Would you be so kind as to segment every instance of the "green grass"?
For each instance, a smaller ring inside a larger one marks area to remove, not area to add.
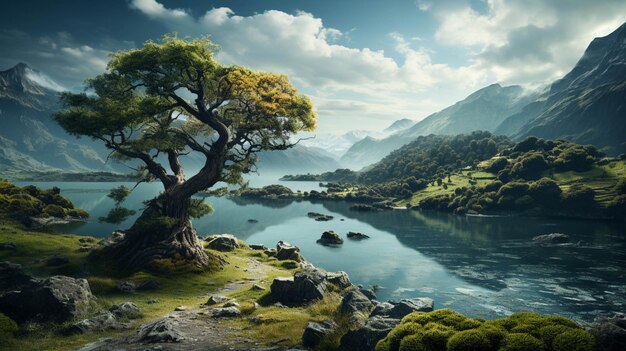
[[[411,198],[398,201],[397,206],[404,206],[408,203],[412,205],[418,205],[421,200],[428,197],[445,194],[452,194],[456,188],[467,187],[471,187],[470,180],[474,181],[476,186],[483,186],[492,181],[496,177],[493,174],[481,171],[469,171],[465,170],[455,174],[451,175],[449,183],[446,177],[442,185],[434,184],[428,184],[427,188],[415,192]],[[443,184],[447,184],[447,189],[444,188]]]

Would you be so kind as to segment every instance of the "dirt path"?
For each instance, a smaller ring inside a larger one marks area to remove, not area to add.
[[[269,347],[260,345],[253,340],[243,337],[241,328],[229,326],[224,326],[220,319],[210,317],[210,310],[205,307],[196,306],[188,310],[174,313],[146,323],[146,324],[169,319],[168,323],[184,334],[184,339],[178,342],[141,343],[137,341],[137,330],[124,335],[112,338],[104,338],[80,348],[79,351],[181,351],[201,350],[206,351],[219,351],[228,350],[239,351],[250,350],[255,351],[286,350],[282,347]],[[272,271],[280,271],[273,267],[247,257],[247,278],[242,281],[237,281],[229,283],[212,293],[212,295],[228,295],[249,287],[252,284],[264,282]]]

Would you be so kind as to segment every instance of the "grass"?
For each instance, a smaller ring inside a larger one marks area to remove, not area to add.
[[[144,313],[141,319],[134,321],[134,326],[171,313],[178,306],[195,307],[207,301],[205,297],[230,282],[244,280],[248,275],[248,260],[252,258],[262,263],[264,276],[259,284],[266,289],[261,291],[251,289],[253,281],[227,295],[240,303],[244,317],[228,322],[243,326],[245,334],[262,342],[292,346],[299,343],[305,326],[311,320],[318,321],[338,318],[336,312],[340,296],[334,292],[324,300],[303,308],[282,308],[273,306],[269,291],[272,280],[279,276],[291,276],[299,267],[294,261],[279,261],[260,252],[247,249],[239,249],[227,254],[214,252],[229,263],[221,270],[215,271],[166,274],[139,272],[124,276],[109,274],[104,270],[88,266],[87,253],[79,251],[83,243],[79,242],[80,236],[28,231],[13,222],[0,220],[0,243],[11,242],[16,244],[17,250],[0,250],[0,261],[9,261],[21,264],[34,275],[42,277],[57,274],[76,276],[86,276],[97,299],[93,303],[94,311],[106,309],[115,304],[130,301],[136,303]],[[22,350],[26,351],[53,350],[72,350],[103,337],[113,336],[128,331],[109,331],[67,336],[60,333],[68,325],[33,324],[25,327],[0,343],[0,350]],[[116,288],[118,282],[122,280],[139,283],[156,278],[161,284],[161,289],[152,291],[140,291],[129,295],[118,292]],[[69,258],[69,264],[58,267],[45,266],[47,259],[54,256],[61,256]],[[254,323],[248,320],[251,315],[260,323]],[[147,302],[156,299],[160,302],[153,305]],[[262,307],[255,307],[255,301]]]
[[[428,184],[427,188],[426,188],[414,193],[410,199],[401,200],[397,202],[397,206],[406,206],[407,204],[418,205],[421,200],[428,197],[445,194],[452,194],[456,188],[467,187],[471,187],[470,181],[475,182],[475,185],[480,186],[486,185],[494,179],[496,175],[486,172],[471,171],[465,170],[450,176],[451,183],[446,177],[441,185],[436,184]],[[446,183],[447,189],[443,188]]]

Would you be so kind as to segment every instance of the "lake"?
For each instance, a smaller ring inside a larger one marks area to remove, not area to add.
[[[218,233],[232,233],[250,243],[257,243],[272,247],[281,239],[300,246],[305,257],[315,265],[331,271],[340,270],[346,271],[354,283],[379,287],[377,295],[382,300],[416,297],[432,297],[437,308],[448,307],[475,317],[496,318],[518,311],[530,311],[562,315],[583,322],[592,320],[598,313],[625,310],[626,300],[626,225],[617,223],[542,218],[457,216],[432,212],[393,210],[375,213],[349,211],[350,203],[328,202],[254,201],[225,198],[208,198],[215,209],[213,214],[193,222],[200,236]],[[86,209],[91,215],[90,222],[63,227],[62,231],[83,235],[106,236],[116,229],[131,226],[134,217],[119,225],[99,223],[96,218],[106,215],[114,202],[106,196],[109,190],[122,184],[132,187],[134,183],[18,182],[18,185],[32,184],[44,188],[58,186],[76,207]],[[141,184],[123,204],[128,208],[140,210],[143,201],[156,195],[161,189],[160,183]],[[574,246],[537,247],[530,242],[534,236],[555,232],[569,234]],[[279,182],[270,177],[252,177],[249,182],[254,186],[278,183],[304,191],[318,189],[317,182]],[[325,230],[335,230],[346,240],[341,248],[319,246],[316,241]],[[330,222],[317,222],[306,216],[307,212],[318,212],[335,216]],[[372,238],[361,241],[353,241],[346,238],[347,231],[363,232]],[[257,223],[249,223],[247,219],[257,219]]]

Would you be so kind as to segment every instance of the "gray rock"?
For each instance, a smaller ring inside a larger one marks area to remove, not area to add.
[[[182,312],[187,310],[188,309],[184,306],[177,306],[174,310],[178,312]]]
[[[177,320],[166,318],[149,324],[142,325],[137,331],[138,336],[137,338],[137,342],[150,343],[180,342],[185,339],[185,334],[180,330]]]
[[[339,350],[344,351],[374,351],[377,342],[382,339],[396,326],[400,323],[400,319],[396,319],[380,316],[375,316],[370,318],[366,321],[365,325],[355,330],[352,330],[345,334],[341,339]]]
[[[53,276],[22,289],[23,290],[11,291],[6,293],[0,297],[0,311],[18,322],[22,322],[35,319],[47,321],[55,321],[60,322],[69,320],[77,317],[86,312],[89,307],[89,303],[93,296],[88,283],[85,279],[76,279],[65,276]]]
[[[325,215],[320,213],[312,212],[308,212],[307,215],[310,218],[312,218],[317,221],[329,221],[333,219],[334,217],[329,215]]]
[[[229,306],[231,307],[214,308],[216,309],[211,310],[210,315],[215,318],[230,317],[236,317],[240,315],[241,315],[241,313],[238,307],[234,306]]]
[[[372,312],[371,311],[371,316],[388,316],[391,311],[394,307],[395,305],[389,302],[381,302],[377,304],[376,304]]]
[[[561,233],[551,233],[549,234],[535,236],[532,240],[534,244],[542,246],[550,245],[565,244],[570,242],[570,239],[568,235]]]
[[[239,243],[236,237],[230,234],[223,234],[219,235],[213,235],[206,239],[208,242],[208,248],[219,251],[225,252],[234,250],[240,247]]]
[[[315,269],[311,270],[303,270],[295,274],[293,278],[287,278],[281,277],[274,279],[270,289],[273,296],[281,303],[289,305],[299,305],[309,303],[323,298],[327,290],[326,279],[326,272],[320,270]]]
[[[234,300],[231,300],[227,302],[222,306],[225,307],[235,307],[239,308],[240,306],[238,302]]]
[[[342,245],[343,243],[343,239],[335,232],[331,230],[332,231],[327,231],[323,232],[321,238],[316,241],[319,244],[329,246],[333,246]]]
[[[302,258],[300,254],[300,249],[296,246],[295,246],[283,241],[278,241],[276,248],[276,255],[275,257],[279,260],[287,260],[302,261]]]
[[[251,288],[251,290],[258,291],[262,291],[267,290],[264,287],[258,284],[254,284]]]
[[[303,346],[307,347],[312,348],[316,347],[320,342],[331,335],[338,328],[337,324],[333,321],[328,320],[320,323],[314,322],[309,322],[306,327],[303,334],[302,338],[302,342]]]
[[[617,351],[626,350],[626,314],[622,313],[616,313],[609,316],[601,316],[596,318],[588,330],[596,339],[598,351]]]
[[[69,328],[68,332],[72,334],[87,333],[97,331],[104,331],[110,329],[118,329],[122,327],[122,324],[117,321],[115,315],[107,310],[102,312],[98,313],[91,317],[80,321],[74,324]]]
[[[432,299],[428,298],[414,298],[410,299],[404,299],[397,303],[389,312],[388,317],[400,319],[409,314],[413,312],[429,312],[433,310],[434,303]]]
[[[126,302],[114,305],[108,310],[112,313],[118,318],[133,319],[139,318],[141,315],[141,311],[139,307],[135,303],[131,302]]]
[[[349,315],[352,322],[358,325],[362,323],[369,317],[370,313],[374,307],[374,304],[364,294],[357,290],[352,290],[343,296],[340,308],[341,313]]]
[[[268,248],[261,244],[250,244],[249,247],[253,250],[263,251],[268,250],[266,249]]]
[[[134,293],[136,289],[136,285],[134,283],[127,281],[119,281],[117,285],[117,290],[123,293],[128,294]]]
[[[371,289],[360,288],[359,291],[363,294],[369,299],[372,300],[376,300],[377,298],[377,297],[374,291]]]
[[[342,271],[338,271],[340,272],[329,272],[326,274],[326,278],[329,283],[331,283],[341,289],[345,289],[351,286],[352,286],[352,284],[347,273]]]
[[[367,235],[359,232],[348,232],[347,236],[349,239],[356,240],[361,240],[371,238]]]
[[[161,283],[157,280],[148,280],[137,285],[136,289],[140,291],[146,291],[157,290],[161,289]]]
[[[230,300],[228,297],[221,295],[211,295],[208,299],[206,303],[206,305],[210,306],[218,304],[224,303]]]

